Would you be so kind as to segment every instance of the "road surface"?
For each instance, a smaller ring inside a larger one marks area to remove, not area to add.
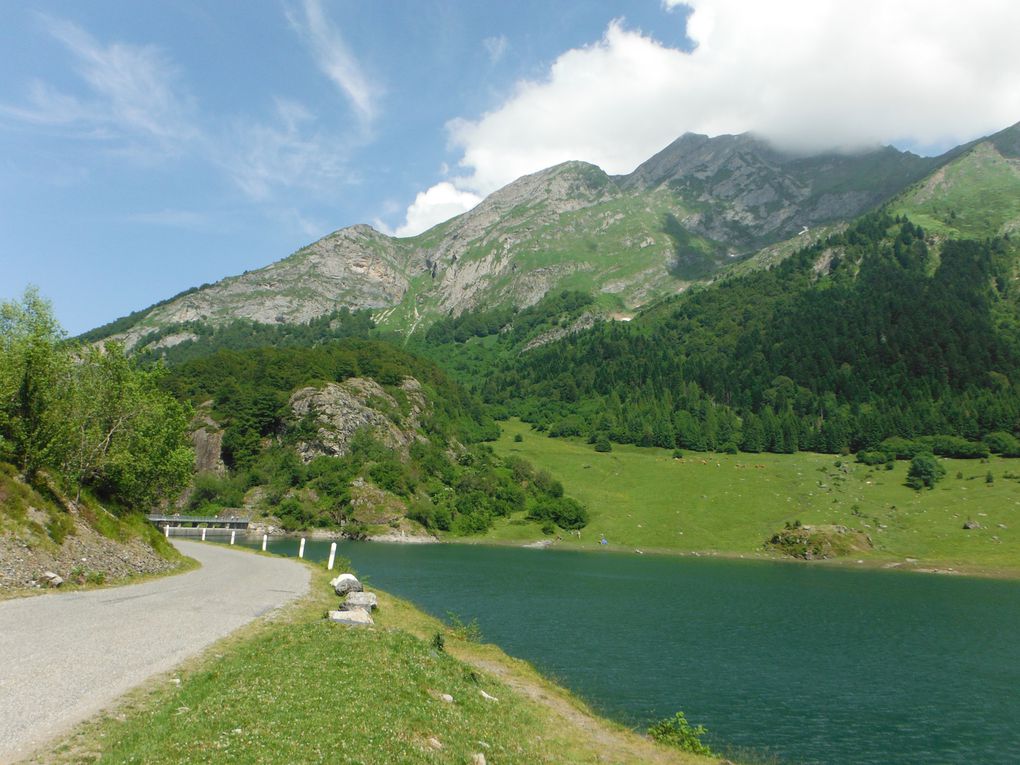
[[[0,764],[19,760],[91,716],[146,679],[170,669],[237,628],[307,592],[310,576],[308,568],[291,560],[264,557],[222,546],[175,540],[176,547],[202,564],[201,569],[139,584],[85,592],[69,592],[0,602]]]

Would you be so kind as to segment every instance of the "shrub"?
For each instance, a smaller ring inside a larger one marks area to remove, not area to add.
[[[648,733],[653,740],[694,754],[709,756],[713,754],[710,748],[700,740],[707,731],[703,725],[691,726],[683,712],[679,711],[673,717],[660,720],[648,728]]]
[[[513,440],[515,443],[519,443],[523,442],[523,438],[522,434],[518,433],[514,436]]]
[[[984,443],[972,442],[960,437],[948,435],[923,436],[919,441],[928,447],[924,450],[939,456],[963,459],[982,459],[989,456],[989,449]]]
[[[984,440],[992,452],[999,454],[1005,457],[1016,457],[1020,456],[1020,440],[1008,432],[998,431],[987,435]]]
[[[606,434],[600,434],[596,439],[594,443],[594,448],[596,452],[606,453],[612,451],[612,446]]]
[[[921,442],[899,437],[892,437],[886,439],[878,446],[877,450],[892,456],[896,459],[903,460],[910,460],[920,452],[929,451]]]
[[[431,646],[437,651],[442,653],[445,649],[445,640],[441,632],[436,631],[431,640]]]
[[[924,488],[933,488],[936,482],[945,475],[947,469],[930,453],[920,453],[913,458],[908,472],[907,485],[917,490]]]
[[[561,497],[557,498],[546,497],[536,502],[532,507],[529,513],[529,518],[553,523],[564,529],[570,530],[583,528],[589,522],[589,513],[583,505],[574,499]]]
[[[875,466],[891,462],[894,458],[891,454],[881,451],[873,450],[871,451],[864,451],[858,452],[856,459],[860,463],[870,466]]]

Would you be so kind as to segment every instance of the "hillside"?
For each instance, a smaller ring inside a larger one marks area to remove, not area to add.
[[[956,238],[979,238],[1010,235],[1020,231],[1020,123],[960,150],[954,158],[922,181],[913,185],[890,202],[890,209],[899,214],[905,214],[933,233]]]
[[[525,511],[533,525],[564,529],[582,527],[588,515],[551,477],[525,463],[500,460],[482,440],[496,438],[498,429],[476,400],[432,364],[384,342],[351,340],[313,348],[264,349],[243,353],[225,351],[175,367],[166,385],[177,395],[193,402],[199,412],[193,437],[199,459],[194,487],[181,502],[199,514],[245,513],[288,530],[316,528],[346,537],[480,533],[498,518]]]
[[[442,317],[481,307],[531,306],[549,291],[568,289],[596,294],[600,312],[631,311],[713,277],[719,270],[766,247],[807,235],[810,240],[816,227],[848,221],[897,195],[953,158],[953,152],[938,158],[923,158],[888,147],[857,154],[789,155],[750,135],[709,137],[687,134],[626,176],[610,177],[595,165],[572,161],[524,177],[493,193],[474,209],[412,238],[394,239],[363,225],[342,229],[269,266],[192,290],[85,334],[83,340],[119,339],[130,347],[169,348],[237,320],[272,325],[299,325],[342,309],[371,311],[380,327],[408,335]]]
[[[91,497],[83,497],[76,501],[65,495],[51,478],[39,479],[37,488],[26,482],[13,466],[0,461],[0,596],[54,585],[43,575],[50,572],[62,578],[64,588],[79,585],[94,585],[121,581],[141,575],[166,573],[180,569],[185,564],[182,556],[166,542],[157,530],[138,515],[116,516]]]
[[[513,345],[514,332],[501,332],[497,338],[448,344],[439,352],[498,411],[518,415],[553,433],[672,448],[791,452],[803,449],[827,452],[872,448],[887,437],[947,434],[973,440],[1001,430],[1016,436],[1020,422],[1020,361],[1017,254],[1006,240],[958,241],[933,238],[907,220],[878,213],[789,257],[774,267],[728,278],[652,307],[628,323],[600,321],[529,350]],[[485,359],[484,365],[465,362],[474,355]]]

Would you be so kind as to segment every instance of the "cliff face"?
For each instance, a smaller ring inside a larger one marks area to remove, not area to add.
[[[352,378],[340,383],[329,383],[320,388],[306,387],[295,392],[290,399],[290,407],[295,419],[309,424],[304,430],[311,430],[316,435],[303,438],[297,445],[297,451],[306,464],[319,455],[343,457],[350,452],[352,439],[359,430],[364,429],[385,446],[399,453],[406,459],[407,451],[412,443],[425,440],[420,431],[421,420],[430,410],[419,382],[413,378],[404,378],[399,389],[403,400],[399,401],[373,380],[365,378]]]
[[[887,147],[861,153],[800,156],[783,153],[751,135],[708,137],[687,133],[626,176],[610,177],[594,165],[571,161],[522,178],[495,192],[472,210],[415,237],[396,239],[362,225],[339,230],[274,264],[185,294],[144,312],[116,337],[132,347],[147,347],[146,336],[154,332],[151,348],[188,339],[196,323],[217,326],[241,317],[263,323],[302,323],[340,308],[372,309],[380,325],[406,334],[428,326],[434,319],[481,306],[531,305],[550,290],[568,288],[604,294],[602,305],[627,311],[712,277],[723,267],[819,227],[847,221],[934,177],[943,167],[973,151],[980,141],[937,158],[923,158]],[[1012,168],[1017,129],[1012,128],[988,139],[987,148]]]

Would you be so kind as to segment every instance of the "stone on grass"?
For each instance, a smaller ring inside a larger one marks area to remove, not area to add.
[[[363,587],[359,580],[352,574],[348,573],[342,573],[329,583],[334,587],[336,594],[342,596],[352,592],[359,592],[363,591]]]
[[[330,621],[351,626],[372,626],[374,622],[370,615],[365,611],[360,609],[349,611],[329,611],[328,617]]]
[[[429,737],[427,740],[428,745],[435,750],[439,750],[443,749],[443,744],[435,737]]]
[[[49,587],[58,587],[62,585],[64,581],[64,579],[54,572],[47,571],[42,574],[42,579]]]
[[[976,521],[968,519],[963,525],[963,530],[973,530],[982,528],[980,524]]]
[[[471,765],[487,765],[487,762],[484,753],[474,753],[472,756]]]
[[[489,694],[484,690],[480,690],[480,695],[485,699],[489,701],[498,702],[498,698]]]
[[[346,599],[340,606],[341,610],[351,610],[360,609],[369,612],[378,607],[377,596],[371,592],[352,592],[347,595]]]
[[[439,698],[443,701],[447,703],[453,703],[454,699],[452,695],[444,693],[440,694]]]

